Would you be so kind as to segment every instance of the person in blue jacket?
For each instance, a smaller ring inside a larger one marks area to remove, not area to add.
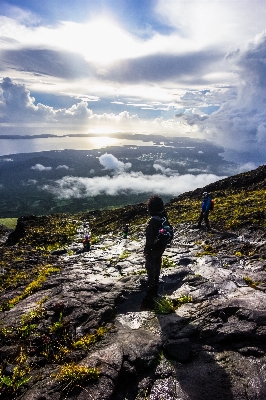
[[[208,230],[209,228],[210,230],[209,215],[211,204],[211,198],[208,192],[204,192],[203,195],[203,199],[201,207],[201,212],[199,218],[197,227],[200,229],[203,219]]]

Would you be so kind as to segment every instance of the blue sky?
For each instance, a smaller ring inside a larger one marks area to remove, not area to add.
[[[257,165],[265,162],[266,126],[266,9],[264,0],[86,0],[0,1],[0,134],[36,134],[47,133],[60,134],[71,133],[106,134],[113,132],[160,134],[167,136],[188,136],[207,139],[225,147],[227,158],[233,161],[236,157],[244,163],[252,162]]]

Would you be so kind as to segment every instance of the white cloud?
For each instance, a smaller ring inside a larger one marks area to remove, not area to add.
[[[31,167],[31,169],[39,171],[48,171],[52,169],[52,167],[46,167],[41,164],[36,164],[36,165]]]
[[[102,166],[107,170],[114,170],[118,172],[121,172],[131,168],[132,164],[130,163],[124,163],[120,161],[114,156],[111,154],[105,153],[99,157],[99,161]]]
[[[160,172],[164,174],[165,175],[173,175],[174,171],[173,170],[169,168],[165,168],[163,165],[156,163],[154,163],[153,167],[155,170]]]
[[[49,185],[42,186],[41,188],[50,192],[59,198],[80,198],[91,197],[102,194],[111,195],[118,195],[124,193],[133,193],[137,194],[142,193],[156,193],[162,195],[178,196],[181,193],[195,189],[224,178],[211,174],[189,175],[191,174],[181,175],[165,176],[160,174],[156,175],[145,175],[140,172],[136,173],[133,172],[129,173],[123,173],[112,177],[108,176],[100,177],[88,178],[68,176],[56,181]]]
[[[3,161],[6,162],[11,162],[14,160],[10,158],[4,158]]]
[[[69,170],[69,167],[66,165],[60,165],[55,168],[57,169],[64,169]]]
[[[250,0],[233,1],[199,0],[180,1],[174,0],[158,0],[156,7],[157,12],[161,21],[170,25],[178,32],[180,36],[185,38],[189,41],[194,41],[194,46],[198,45],[200,47],[213,45],[215,43],[217,47],[239,44],[265,29],[266,11],[264,2],[260,0],[255,0],[251,3]]]

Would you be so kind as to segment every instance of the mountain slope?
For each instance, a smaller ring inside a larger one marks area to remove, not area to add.
[[[48,216],[19,218],[16,230],[0,245],[1,266],[0,285],[1,294],[0,359],[0,399],[44,399],[48,400],[71,399],[157,400],[262,399],[266,397],[266,345],[266,293],[265,165],[257,169],[182,195],[167,204],[166,208],[175,229],[175,239],[164,255],[160,284],[161,299],[155,311],[141,311],[141,302],[144,296],[145,278],[143,251],[145,231],[148,216],[145,204],[75,215],[57,214]],[[211,217],[212,232],[192,228],[200,210],[201,194],[205,190],[211,191],[216,204]],[[88,253],[82,253],[82,239],[90,229],[92,233],[92,250]],[[130,227],[128,240],[122,238],[121,228],[126,221]]]

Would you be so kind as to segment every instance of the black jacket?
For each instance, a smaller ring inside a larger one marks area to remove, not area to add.
[[[154,244],[155,241],[162,223],[162,217],[167,218],[166,212],[162,210],[162,212],[152,215],[146,228],[146,241],[144,249],[144,253],[147,254],[151,251],[164,251],[164,250],[166,246],[164,245]],[[161,218],[156,218],[159,217]]]

